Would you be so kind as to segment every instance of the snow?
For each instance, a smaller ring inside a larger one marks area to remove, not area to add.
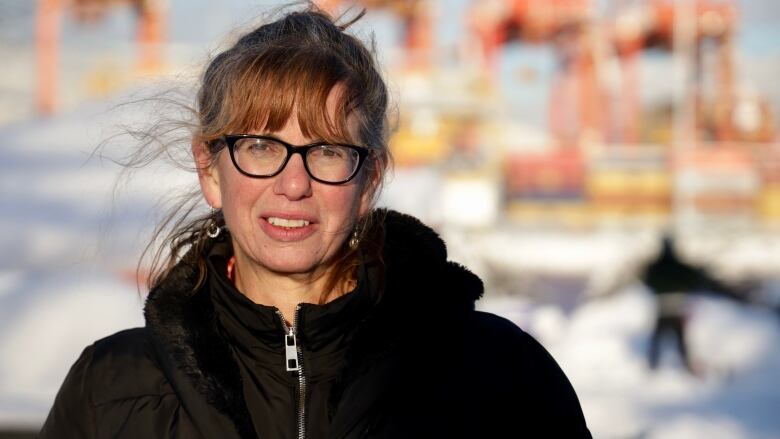
[[[156,217],[160,188],[177,192],[184,184],[196,182],[197,177],[163,164],[139,171],[128,181],[118,180],[120,167],[90,154],[104,136],[105,118],[112,104],[105,102],[85,105],[77,111],[53,119],[33,120],[0,128],[0,247],[5,250],[0,257],[0,426],[37,428],[44,418],[67,371],[83,349],[94,341],[120,330],[143,325],[142,300],[136,285],[127,280],[127,273],[132,273]],[[123,148],[119,140],[116,148]]]
[[[50,406],[56,391],[62,382],[69,367],[89,343],[124,328],[142,326],[141,300],[133,286],[118,284],[115,278],[107,276],[102,279],[86,279],[83,275],[71,273],[63,276],[48,274],[42,282],[27,282],[36,286],[23,291],[26,297],[18,299],[18,303],[10,303],[15,312],[3,319],[3,335],[0,341],[0,424],[39,424]]]

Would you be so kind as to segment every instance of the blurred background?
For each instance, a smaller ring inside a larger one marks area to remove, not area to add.
[[[397,166],[379,203],[417,216],[437,229],[447,242],[451,258],[468,266],[485,280],[486,292],[478,307],[507,317],[538,338],[554,355],[575,386],[594,438],[780,438],[780,243],[780,86],[780,3],[773,0],[371,0],[355,1],[318,1],[323,8],[337,12],[356,4],[368,12],[352,29],[364,39],[373,36],[398,110],[397,128],[391,143]],[[195,175],[164,162],[125,174],[112,160],[131,152],[133,136],[114,136],[125,125],[148,125],[168,116],[152,105],[126,104],[161,91],[187,94],[209,57],[280,3],[237,0],[0,0],[0,307],[0,437],[19,437],[39,428],[70,365],[86,345],[117,330],[142,324],[143,288],[137,287],[137,261],[170,195],[197,184]],[[91,153],[104,141],[103,157]]]

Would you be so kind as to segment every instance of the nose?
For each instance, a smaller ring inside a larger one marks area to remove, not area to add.
[[[293,154],[290,158],[284,169],[275,177],[274,188],[274,193],[278,195],[283,195],[292,201],[294,201],[309,197],[312,193],[312,180],[305,168],[303,158],[301,154]]]

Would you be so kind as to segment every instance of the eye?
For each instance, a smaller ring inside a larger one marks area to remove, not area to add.
[[[253,140],[248,147],[253,150],[258,152],[265,151],[269,149],[273,148],[272,142],[262,139],[251,139]]]
[[[329,146],[322,149],[322,154],[327,157],[341,157],[343,156],[343,152],[337,148],[331,147],[330,148]]]
[[[330,145],[322,145],[318,147],[311,151],[311,154],[317,157],[325,159],[342,159],[346,157],[347,153],[346,148],[338,146]]]
[[[255,138],[244,138],[238,140],[236,143],[236,149],[238,153],[249,154],[255,156],[259,156],[276,155],[285,150],[284,146],[277,142],[269,139]]]

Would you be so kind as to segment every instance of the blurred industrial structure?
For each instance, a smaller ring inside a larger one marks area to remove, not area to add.
[[[776,141],[776,114],[773,104],[739,80],[734,41],[739,29],[739,8],[736,0],[662,0],[597,2],[593,0],[471,0],[461,27],[455,62],[444,63],[436,40],[436,12],[445,5],[433,1],[321,0],[320,7],[336,12],[351,6],[386,10],[397,16],[402,30],[402,59],[391,72],[399,85],[401,123],[392,143],[399,167],[440,166],[447,182],[473,196],[462,199],[463,205],[481,200],[483,214],[475,214],[472,205],[457,207],[445,217],[460,218],[458,211],[469,211],[465,225],[492,225],[504,212],[519,222],[585,227],[612,222],[668,227],[703,224],[772,227],[780,224],[780,148]],[[80,23],[100,21],[112,7],[132,7],[136,16],[136,75],[162,71],[167,2],[158,0],[38,0],[36,15],[37,69],[37,110],[43,115],[55,111],[57,100],[58,22],[66,11]],[[517,44],[549,47],[555,55],[555,72],[547,78],[532,70],[521,71],[514,86],[547,89],[547,126],[539,136],[529,136],[523,121],[507,117],[508,99],[496,71],[506,47]],[[648,50],[670,57],[668,77],[641,78],[640,58]],[[640,97],[644,81],[668,82],[673,91],[666,102],[643,103]],[[110,76],[95,76],[92,88],[112,89]]]
[[[37,65],[36,108],[39,114],[49,115],[57,108],[59,59],[60,24],[63,14],[67,12],[79,23],[93,23],[106,17],[110,10],[117,7],[133,7],[137,22],[136,30],[137,52],[136,73],[145,74],[159,73],[163,62],[161,53],[164,36],[166,5],[166,0],[37,0],[35,19],[36,61]],[[94,86],[107,91],[113,91],[111,85],[100,84],[100,80],[96,78]]]
[[[358,2],[366,8],[383,8],[397,13],[404,24],[405,60],[395,72],[401,85],[401,125],[393,143],[399,166],[440,165],[461,189],[466,177],[482,195],[494,184],[503,209],[486,209],[489,214],[502,210],[521,222],[585,226],[613,222],[670,227],[710,225],[775,227],[780,219],[780,150],[776,142],[776,115],[770,102],[739,81],[734,41],[739,28],[739,8],[734,0],[673,1],[663,0],[599,2],[588,0],[515,0],[471,1],[463,28],[459,62],[454,65],[435,62],[435,9],[443,6],[431,1],[371,1]],[[515,44],[549,46],[555,52],[557,68],[552,78],[540,78],[533,72],[521,72],[523,81],[515,87],[545,87],[549,90],[546,140],[532,142],[508,132],[521,121],[497,118],[508,103],[495,72],[505,46]],[[650,50],[671,57],[669,77],[644,79],[671,83],[673,91],[669,101],[650,105],[641,102],[640,56]],[[321,4],[334,10],[348,2],[328,1]],[[464,166],[450,167],[452,163],[469,164],[470,172],[464,173]],[[493,224],[494,217],[476,223]]]

